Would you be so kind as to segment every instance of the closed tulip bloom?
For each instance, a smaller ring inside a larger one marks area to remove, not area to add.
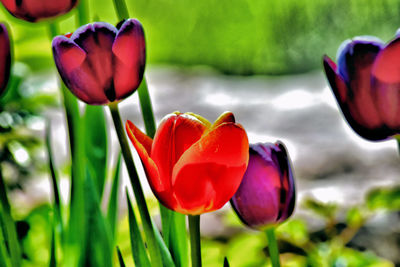
[[[9,80],[11,64],[10,42],[10,41],[7,29],[5,25],[0,23],[0,95],[3,93],[7,86],[8,80]]]
[[[139,21],[132,19],[128,19],[122,23],[119,29],[107,23],[98,22],[86,25],[81,27],[71,35],[61,36],[55,37],[52,44],[54,59],[58,70],[64,82],[74,95],[86,103],[95,105],[106,104],[124,99],[133,93],[141,83],[143,76],[145,64],[145,42],[143,28]]]
[[[6,9],[14,16],[21,19],[31,22],[35,22],[44,19],[58,16],[64,14],[68,12],[77,4],[77,0],[1,0]]]
[[[159,126],[153,140],[140,131],[132,122],[128,121],[126,126],[129,137],[137,151],[143,163],[149,183],[155,195],[161,203],[170,209],[185,214],[196,215],[216,210],[222,207],[233,196],[240,184],[248,162],[248,139],[245,131],[240,124],[235,123],[233,114],[229,112],[221,115],[214,124],[195,114],[176,112],[165,117]]]
[[[375,37],[357,37],[352,40],[344,42],[338,52],[338,62],[337,66],[328,56],[324,56],[324,67],[328,80],[340,107],[349,125],[362,137],[369,140],[383,140],[400,133],[400,39],[397,37],[386,45]]]
[[[261,229],[285,221],[293,213],[295,202],[295,188],[293,175],[290,160],[285,147],[280,141],[275,144],[270,143],[250,145],[249,154],[249,163],[241,184],[239,188],[231,200],[231,204],[240,219],[247,225],[256,229]]]

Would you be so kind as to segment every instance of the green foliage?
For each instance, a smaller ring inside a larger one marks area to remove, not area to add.
[[[366,199],[368,207],[373,210],[381,210],[396,211],[400,210],[400,187],[392,187],[390,188],[378,188],[374,190],[373,190],[367,195],[367,199]]]

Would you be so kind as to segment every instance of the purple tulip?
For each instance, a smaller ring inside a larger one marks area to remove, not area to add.
[[[246,225],[256,229],[261,229],[285,221],[293,213],[295,202],[295,188],[293,175],[290,160],[285,147],[279,140],[276,144],[268,143],[251,145],[249,151],[249,163],[241,184],[239,188],[231,200],[231,204],[239,217]]]
[[[7,86],[8,81],[10,76],[11,60],[10,45],[10,41],[7,29],[5,25],[0,23],[0,95],[3,93]]]
[[[77,4],[77,0],[0,0],[6,8],[12,15],[16,17],[27,21],[34,22],[43,19],[57,16],[68,12]]]
[[[74,95],[86,103],[95,105],[106,104],[124,99],[133,93],[139,86],[142,80],[145,66],[145,42],[143,28],[139,21],[134,19],[128,19],[122,23],[119,29],[107,23],[98,22],[82,26],[71,35],[61,36],[55,37],[52,44],[54,59],[59,72],[64,82]]]
[[[357,37],[352,40],[344,42],[338,52],[338,66],[328,57],[324,55],[324,67],[326,75],[339,105],[349,125],[362,137],[369,140],[383,140],[400,133],[400,40],[398,36],[392,41],[386,45],[375,37]]]

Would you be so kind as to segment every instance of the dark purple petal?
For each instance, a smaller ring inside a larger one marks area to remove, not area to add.
[[[369,140],[381,140],[385,139],[393,133],[383,124],[382,118],[381,119],[374,100],[374,89],[371,88],[369,77],[365,83],[370,83],[362,88],[347,87],[353,82],[346,83],[340,74],[337,73],[336,65],[329,57],[325,56],[324,59],[324,69],[330,85],[344,116],[351,127],[361,136]],[[360,86],[364,83],[360,82]]]
[[[132,19],[127,19],[121,26],[112,48],[112,51],[114,55],[115,63],[114,83],[116,95],[116,99],[123,99],[133,93],[139,86],[142,80],[145,66],[146,53],[145,52],[145,41],[143,28],[139,21]]]
[[[377,56],[372,69],[373,83],[375,90],[375,96],[378,109],[385,124],[396,132],[399,132],[400,128],[400,38],[397,38],[389,43]]]
[[[10,42],[10,41],[7,29],[5,25],[0,23],[0,95],[3,93],[7,86],[8,80],[9,80],[11,64]]]
[[[294,208],[295,198],[295,191],[294,180],[290,162],[285,148],[283,144],[279,142],[275,144],[270,143],[251,145],[250,150],[249,164],[240,186],[231,201],[231,203],[236,212],[243,222],[253,228],[261,228],[284,221],[292,214]]]

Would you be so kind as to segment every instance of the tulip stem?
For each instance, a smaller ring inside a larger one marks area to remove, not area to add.
[[[200,215],[188,215],[189,225],[190,238],[191,250],[191,255],[192,267],[200,267],[202,266],[201,257],[201,252],[200,231]]]
[[[120,21],[124,20],[129,18],[129,13],[127,7],[127,6],[124,0],[113,0],[114,6],[118,17]]]
[[[152,263],[152,266],[162,266],[162,260],[161,255],[152,226],[151,218],[148,210],[144,195],[134,163],[122,122],[119,111],[117,103],[110,103],[109,108],[111,113],[115,128],[121,148],[122,153],[128,172],[138,207],[147,241],[147,243]]]
[[[396,139],[398,148],[399,155],[400,153],[400,135],[397,135],[395,139]]]
[[[275,228],[273,227],[271,227],[266,230],[266,234],[268,239],[268,247],[271,260],[271,263],[273,267],[280,267],[279,251],[276,238],[275,235]]]

